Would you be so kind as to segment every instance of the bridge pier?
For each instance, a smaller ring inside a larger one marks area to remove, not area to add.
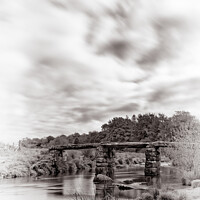
[[[160,160],[161,160],[159,148],[158,147],[150,146],[151,145],[147,146],[145,153],[146,158],[145,167],[145,174],[146,180],[148,184],[148,185],[152,185],[158,188],[160,188],[161,183],[159,182],[161,181],[160,176]]]
[[[99,180],[98,175],[101,174],[110,177],[112,179],[114,179],[114,169],[115,163],[114,159],[115,155],[114,149],[111,147],[105,147],[101,145],[96,148],[96,166],[95,173],[94,182],[101,182],[101,180]]]

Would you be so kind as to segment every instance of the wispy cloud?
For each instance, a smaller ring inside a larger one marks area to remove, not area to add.
[[[100,0],[90,1],[70,0],[63,1],[59,0],[18,0],[14,1],[2,1],[1,6],[0,25],[0,107],[1,111],[0,115],[1,123],[0,128],[2,140],[13,141],[17,138],[65,134],[76,132],[87,132],[91,130],[99,130],[102,124],[112,117],[129,115],[146,112],[162,112],[170,115],[176,110],[187,110],[200,117],[198,112],[200,95],[198,92],[199,88],[200,72],[199,68],[200,60],[198,53],[200,49],[200,20],[199,16],[200,4],[195,0],[174,1],[170,0],[154,1],[136,1],[126,0],[122,2],[117,0],[107,1]]]

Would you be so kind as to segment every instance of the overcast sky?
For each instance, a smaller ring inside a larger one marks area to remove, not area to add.
[[[0,141],[12,142],[25,137],[44,137],[50,135],[70,134],[76,132],[81,133],[100,129],[102,124],[115,116],[130,117],[134,114],[151,112],[156,113],[163,113],[170,116],[177,110],[189,111],[200,119],[200,4],[200,0],[86,0],[0,0]]]

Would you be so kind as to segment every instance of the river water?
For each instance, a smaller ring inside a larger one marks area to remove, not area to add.
[[[54,177],[43,177],[38,179],[32,178],[26,178],[6,179],[0,180],[0,199],[3,200],[52,200],[75,199],[74,195],[75,193],[85,195],[86,199],[90,199],[89,197],[95,196],[95,191],[100,186],[93,184],[94,172],[84,171],[72,174],[68,174],[64,176]],[[137,168],[121,169],[116,170],[115,175],[115,181],[123,181],[129,179],[133,179],[137,182],[142,182],[145,180],[143,167],[135,167]],[[181,183],[180,180],[180,175],[174,168],[166,167],[161,167],[161,176],[162,188],[167,186],[175,188],[175,187],[180,188]],[[120,190],[116,187],[113,194],[121,199],[131,199],[135,198],[139,195],[146,190],[140,189],[124,190]]]

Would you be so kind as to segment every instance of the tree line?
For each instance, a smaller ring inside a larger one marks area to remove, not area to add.
[[[50,136],[42,138],[35,138],[31,139],[29,138],[25,138],[20,141],[20,145],[24,147],[33,148],[47,148],[55,145],[76,144],[92,143],[109,142],[123,142],[150,141],[148,142],[161,140],[164,141],[176,141],[189,135],[195,134],[200,132],[200,124],[199,120],[188,112],[182,111],[177,111],[172,117],[168,117],[163,114],[156,114],[152,113],[133,115],[130,119],[127,115],[125,118],[121,117],[115,117],[106,123],[101,126],[101,131],[93,131],[86,134],[75,133],[70,135],[61,135],[56,137]]]

